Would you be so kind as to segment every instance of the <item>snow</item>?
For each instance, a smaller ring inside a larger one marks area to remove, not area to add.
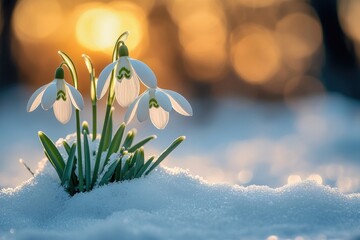
[[[195,116],[188,119],[172,112],[166,131],[157,131],[149,122],[142,124],[132,123],[126,130],[137,127],[139,135],[134,141],[155,133],[159,137],[144,148],[148,156],[160,153],[173,140],[180,135],[186,135],[187,139],[165,160],[161,167],[145,178],[105,186],[88,193],[82,193],[70,198],[58,184],[57,176],[45,159],[39,163],[44,156],[36,133],[41,130],[54,140],[61,138],[74,131],[74,124],[60,125],[51,113],[40,110],[27,114],[25,110],[27,98],[32,93],[24,89],[15,89],[0,95],[0,186],[7,187],[0,190],[0,239],[213,239],[355,239],[360,238],[360,103],[334,95],[318,96],[294,102],[278,103],[252,102],[240,99],[217,100],[211,103],[192,100]],[[32,170],[38,169],[34,179],[18,162],[21,157]],[[114,127],[122,122],[123,110],[117,108],[114,114]],[[91,118],[90,105],[81,114],[83,120]],[[7,102],[10,95],[13,103]]]
[[[78,194],[70,198],[59,185],[54,172],[47,163],[45,167],[36,176],[15,189],[3,189],[0,193],[0,235],[2,239],[113,239],[119,237],[125,239],[265,239],[273,235],[280,239],[301,237],[315,239],[336,239],[360,236],[360,194],[344,194],[335,189],[308,180],[274,189],[266,186],[256,186],[242,187],[237,185],[211,184],[200,178],[192,176],[185,170],[161,168],[145,178],[113,184],[95,189],[91,192]]]

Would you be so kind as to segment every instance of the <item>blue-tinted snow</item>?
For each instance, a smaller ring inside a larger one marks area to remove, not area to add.
[[[360,194],[346,195],[332,188],[307,181],[274,189],[264,186],[252,186],[246,187],[208,184],[198,177],[193,177],[183,170],[175,169],[159,169],[147,177],[129,182],[116,183],[96,189],[92,192],[79,194],[70,199],[59,185],[54,172],[47,166],[34,178],[15,189],[3,189],[0,193],[0,238],[7,239],[167,239],[265,239],[273,235],[280,239],[302,237],[306,239],[343,239],[360,236]]]

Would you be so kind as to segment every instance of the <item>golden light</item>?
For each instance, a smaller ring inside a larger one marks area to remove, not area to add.
[[[294,59],[299,59],[307,57],[313,54],[317,50],[318,50],[322,43],[322,30],[319,21],[313,17],[307,14],[301,13],[294,13],[286,16],[277,23],[276,28],[276,37],[279,42],[283,52],[285,56]]]
[[[238,3],[242,4],[243,6],[255,8],[263,7],[267,7],[273,5],[275,2],[275,0],[238,0]]]
[[[47,37],[53,33],[60,34],[55,32],[62,20],[62,9],[58,1],[54,0],[53,1],[41,0],[23,0],[19,1],[15,8],[12,21],[13,25],[14,32],[17,38],[23,41],[37,41],[43,39]]]
[[[235,35],[233,38],[233,42],[231,49],[232,56],[231,57],[232,64],[237,74],[245,81],[254,84],[262,84],[268,81],[279,71],[281,63],[281,55],[274,35],[271,31],[261,27],[252,26],[248,28],[242,28],[246,30],[240,34],[240,37]]]
[[[338,4],[339,10],[339,19],[342,26],[347,35],[352,38],[358,42],[360,42],[360,29],[358,24],[360,21],[360,1],[356,0],[340,0]]]
[[[224,72],[226,64],[227,55],[226,50],[226,31],[227,29],[224,14],[220,6],[215,4],[211,1],[209,1],[210,4],[190,6],[192,5],[186,5],[176,8],[171,8],[174,19],[178,22],[180,43],[183,48],[183,54],[185,59],[186,71],[195,78],[201,81],[217,81],[222,79],[221,76]],[[201,3],[202,1],[197,0],[196,3]]]
[[[215,9],[221,9],[221,4],[216,0],[195,0],[191,1],[177,0],[172,0],[170,1],[165,1],[165,5],[166,4],[168,9],[171,16],[175,22],[179,23],[190,15],[200,10],[205,11],[212,11]]]
[[[288,180],[287,178],[287,182],[289,185],[299,183],[302,181],[300,176],[298,175],[289,175]]]
[[[131,50],[135,49],[139,44],[143,37],[146,28],[144,18],[145,14],[141,8],[134,4],[126,2],[114,2],[109,4],[94,3],[86,4],[79,6],[78,12],[81,12],[76,23],[76,40],[83,46],[94,51],[103,51],[110,54],[113,47],[114,43],[120,34],[125,31],[129,31],[131,40],[127,42],[130,51]]]

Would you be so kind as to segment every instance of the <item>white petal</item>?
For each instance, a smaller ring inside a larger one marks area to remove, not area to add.
[[[145,86],[149,88],[156,88],[157,86],[157,80],[155,75],[153,71],[144,63],[140,61],[133,59],[130,58],[131,64],[136,73],[136,74]]]
[[[116,67],[116,71],[115,69],[116,74],[116,78],[117,80],[128,79],[129,76],[131,78],[133,75],[133,70],[131,67],[131,65],[128,57],[120,57],[118,60],[118,64]]]
[[[52,82],[51,82],[45,90],[42,97],[41,102],[41,104],[44,110],[47,110],[51,108],[56,100],[57,96],[57,81],[55,80]]]
[[[41,102],[42,97],[44,92],[46,88],[49,84],[46,84],[35,91],[30,98],[27,105],[27,111],[30,112],[31,112],[37,108]]]
[[[148,119],[149,117],[149,103],[150,97],[148,93],[146,92],[140,99],[138,105],[137,114],[137,118],[139,122],[142,122]]]
[[[67,97],[65,102],[62,98],[61,100],[61,98],[55,102],[53,107],[55,116],[60,122],[64,124],[68,122],[69,121],[71,117],[72,111],[71,101],[69,97]]]
[[[174,110],[183,115],[187,116],[191,116],[193,115],[193,111],[191,106],[190,104],[183,96],[176,92],[169,90],[163,90],[165,89],[161,90],[164,91],[169,97],[172,104],[172,106],[174,109]]]
[[[164,93],[164,92],[159,89],[156,89],[155,92],[155,97],[158,102],[158,103],[165,111],[170,112],[172,109],[172,105],[168,95]]]
[[[139,94],[140,88],[140,84],[138,79],[133,76],[129,79],[124,78],[120,81],[116,81],[115,86],[115,95],[118,102],[120,106],[125,107],[132,103]]]
[[[168,123],[169,119],[169,112],[165,111],[162,107],[158,107],[158,108],[153,107],[149,109],[150,115],[150,117],[151,121],[156,128],[160,129],[164,129]]]
[[[70,97],[72,103],[78,110],[82,110],[84,107],[84,103],[83,98],[79,91],[76,89],[71,85],[65,82],[67,91],[67,93]]]
[[[111,72],[114,68],[117,63],[118,62],[113,62],[104,68],[100,74],[97,82],[97,86],[96,93],[97,99],[101,99],[105,94],[109,86],[111,74]]]
[[[140,98],[144,95],[140,95],[142,96],[137,97],[129,106],[125,114],[124,120],[127,125],[131,120],[132,120],[135,115],[136,111],[138,107],[138,105]]]

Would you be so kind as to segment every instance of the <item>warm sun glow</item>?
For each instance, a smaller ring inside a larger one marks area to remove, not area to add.
[[[108,5],[97,3],[99,4],[86,4],[79,7],[86,10],[83,10],[78,18],[76,25],[76,37],[79,43],[85,47],[92,50],[97,51],[111,52],[111,50],[114,46],[114,42],[121,33],[128,30],[131,34],[131,40],[127,44],[130,50],[134,49],[140,42],[143,36],[144,26],[143,16],[144,15],[141,9],[135,5],[130,3],[120,3],[118,4],[114,2]]]
[[[37,41],[49,36],[51,34],[55,32],[62,20],[62,10],[59,2],[55,0],[51,1],[43,0],[23,0],[18,2],[14,11],[13,20],[13,27],[15,34],[17,38],[23,41]]]
[[[281,55],[273,33],[269,30],[259,27],[249,27],[249,32],[242,33],[239,39],[236,35],[233,40],[232,51],[232,63],[235,70],[240,77],[245,81],[255,84],[261,84],[266,82],[272,78],[279,70],[281,62]]]

